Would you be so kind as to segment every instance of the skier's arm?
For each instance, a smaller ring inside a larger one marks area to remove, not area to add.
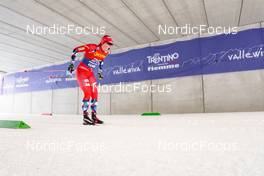
[[[101,72],[102,72],[104,62],[103,61],[99,61],[99,66],[98,71]]]
[[[76,56],[77,53],[80,52],[84,52],[88,46],[86,45],[82,45],[84,46],[80,46],[75,48],[74,49],[71,56],[71,61],[68,67],[68,71],[71,75],[72,72],[74,72],[74,63]]]
[[[103,67],[103,61],[99,61],[98,71],[98,75],[99,79],[103,79],[103,69],[102,71]]]
[[[74,49],[71,56],[72,61],[75,61],[76,55],[77,53],[86,51],[87,48],[90,48],[86,45],[81,45],[83,46],[79,46],[75,48]]]

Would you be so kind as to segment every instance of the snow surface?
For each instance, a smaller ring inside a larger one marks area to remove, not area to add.
[[[57,115],[52,117],[46,116],[35,116],[1,115],[0,119],[22,119],[30,125],[32,129],[8,129],[0,128],[0,176],[123,176],[236,176],[264,176],[264,112],[254,113],[232,113],[165,115],[158,117],[144,117],[132,115],[104,116],[100,117],[107,123],[99,126],[81,126],[81,116]]]

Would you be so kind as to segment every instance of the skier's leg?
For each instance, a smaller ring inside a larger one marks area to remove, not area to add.
[[[95,75],[91,76],[89,80],[92,86],[91,91],[92,89],[91,96],[91,105],[92,115],[92,119],[93,119],[95,123],[101,124],[104,122],[97,117],[97,113],[98,97],[98,90],[96,80],[94,76]]]
[[[76,72],[77,79],[78,83],[84,94],[83,102],[82,106],[83,114],[84,119],[82,120],[84,121],[83,124],[86,125],[92,125],[94,124],[93,120],[90,119],[88,113],[89,106],[90,102],[91,92],[91,87],[89,81],[89,72],[87,72],[87,70],[80,69],[78,68]]]

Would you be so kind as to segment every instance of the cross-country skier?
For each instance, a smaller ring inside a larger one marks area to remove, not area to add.
[[[98,118],[97,115],[98,92],[97,87],[96,78],[94,74],[94,68],[99,65],[97,74],[99,79],[103,79],[103,72],[102,70],[103,66],[103,62],[106,56],[110,53],[110,49],[113,44],[113,41],[111,37],[105,34],[102,38],[99,44],[87,44],[82,46],[76,47],[73,51],[71,58],[71,62],[68,68],[68,70],[71,74],[74,70],[74,63],[76,56],[76,54],[80,52],[84,52],[84,57],[78,66],[76,70],[76,74],[78,83],[84,94],[83,102],[82,106],[83,114],[83,125],[88,125],[101,124],[104,122]],[[91,119],[89,116],[88,112],[89,106],[91,109]]]

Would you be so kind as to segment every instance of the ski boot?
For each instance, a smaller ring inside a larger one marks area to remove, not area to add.
[[[83,114],[83,125],[95,125],[94,119],[93,121],[91,118],[90,120],[89,115],[87,111],[84,111]]]
[[[98,119],[96,112],[92,112],[92,119],[95,124],[103,124],[104,122],[102,120]]]

